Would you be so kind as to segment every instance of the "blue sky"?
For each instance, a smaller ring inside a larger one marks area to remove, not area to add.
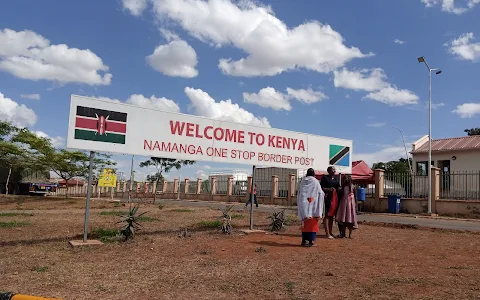
[[[215,118],[221,117],[244,123],[261,122],[266,118],[271,127],[354,140],[354,158],[372,162],[397,159],[404,156],[400,133],[391,127],[400,127],[409,143],[427,133],[428,73],[426,67],[417,62],[417,57],[424,56],[431,66],[441,68],[443,73],[433,77],[433,138],[463,136],[463,129],[480,126],[480,86],[478,82],[480,66],[480,4],[479,0],[337,1],[279,1],[178,0],[40,1],[17,0],[0,2],[0,118],[31,129],[52,138],[56,145],[63,146],[66,135],[70,95],[79,94]],[[193,178],[217,169],[248,168],[248,166],[208,165],[200,163],[181,172],[185,176]],[[117,156],[120,171],[128,172],[130,156]],[[144,176],[152,170],[138,170],[138,176]],[[171,176],[178,176],[179,172],[172,172]],[[232,104],[220,101],[230,99]]]

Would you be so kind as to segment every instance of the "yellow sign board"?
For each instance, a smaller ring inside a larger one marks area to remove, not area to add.
[[[98,185],[100,187],[116,187],[117,180],[116,175],[113,171],[112,169],[104,169],[103,173],[99,176]]]

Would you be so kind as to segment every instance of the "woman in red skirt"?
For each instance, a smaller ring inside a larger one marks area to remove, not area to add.
[[[306,177],[301,182],[299,186],[297,198],[298,216],[302,223],[302,241],[301,245],[307,247],[316,246],[315,242],[316,240],[316,234],[318,231],[318,224],[319,220],[323,215],[324,197],[324,193],[318,181],[314,176],[314,170],[311,168],[307,170]]]

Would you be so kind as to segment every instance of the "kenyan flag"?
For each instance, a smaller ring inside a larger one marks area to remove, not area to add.
[[[74,139],[114,143],[121,144],[125,144],[127,114],[123,113],[92,108],[80,106],[77,107]]]

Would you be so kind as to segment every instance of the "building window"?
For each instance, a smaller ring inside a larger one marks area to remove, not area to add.
[[[428,161],[420,161],[416,163],[416,169],[417,175],[424,176],[428,176],[428,171],[427,164],[428,166]],[[433,159],[431,162],[432,167],[433,166],[435,165]]]

